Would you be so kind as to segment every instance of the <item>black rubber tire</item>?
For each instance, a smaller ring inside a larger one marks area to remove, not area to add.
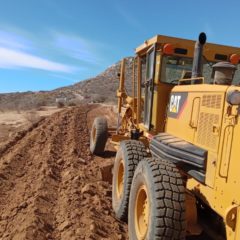
[[[145,185],[148,198],[150,203],[149,208],[148,225],[144,239],[153,240],[181,240],[185,239],[186,230],[185,209],[185,189],[181,175],[175,165],[168,161],[162,159],[146,158],[140,162],[137,167],[134,174],[130,195],[129,206],[129,213],[128,217],[129,221],[128,225],[129,233],[129,240],[138,240],[135,222],[135,204],[138,191],[141,186]]]
[[[125,140],[120,143],[120,147],[117,153],[113,169],[112,194],[112,206],[117,218],[123,221],[127,222],[129,197],[132,180],[134,173],[135,169],[140,161],[147,156],[147,152],[145,147],[143,143],[139,141],[135,140]],[[123,193],[121,197],[118,197],[117,192],[117,180],[118,170],[121,159],[122,159],[124,164],[123,189]]]
[[[108,128],[107,119],[103,117],[99,117],[95,118],[93,123],[90,138],[90,152],[96,155],[101,155],[105,152],[104,151],[108,136]]]

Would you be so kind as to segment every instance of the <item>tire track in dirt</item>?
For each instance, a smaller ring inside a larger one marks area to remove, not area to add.
[[[49,217],[44,215],[44,205],[47,205],[47,212],[51,213],[51,204],[40,204],[42,199],[51,201],[54,194],[53,188],[56,184],[54,180],[55,177],[52,164],[53,161],[56,156],[56,151],[52,148],[56,146],[55,139],[58,140],[61,133],[56,127],[54,129],[47,120],[46,123],[41,127],[36,129],[27,136],[18,142],[17,145],[9,149],[7,154],[0,161],[7,166],[0,169],[1,174],[6,180],[1,185],[0,205],[1,215],[3,217],[5,228],[3,237],[7,239],[32,239],[35,237],[45,238],[44,234],[48,231],[53,220]],[[13,232],[12,229],[20,223],[20,226]],[[45,190],[50,190],[51,195],[45,194]],[[43,186],[48,186],[47,189]],[[12,234],[9,235],[9,230]]]
[[[111,186],[106,182],[102,181],[100,170],[100,166],[106,161],[111,161],[111,159],[107,159],[98,158],[93,161],[89,149],[89,135],[87,125],[87,113],[91,108],[82,106],[82,107],[63,111],[55,114],[51,117],[44,120],[34,129],[24,136],[12,146],[8,146],[2,154],[0,161],[0,239],[8,240],[13,239],[38,239],[126,239],[126,226],[115,219],[111,209]]]

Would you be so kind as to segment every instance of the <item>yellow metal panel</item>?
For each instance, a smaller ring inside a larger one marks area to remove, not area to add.
[[[172,91],[175,92],[196,92],[200,93],[207,92],[226,92],[226,90],[230,87],[225,85],[221,85],[203,84],[196,84],[194,85],[185,85],[175,86]]]
[[[209,151],[208,154],[206,170],[206,178],[205,182],[207,186],[209,186],[213,188],[215,183],[216,171],[217,158],[217,154]]]
[[[223,131],[222,131],[220,148],[219,153],[219,157],[217,165],[217,173],[215,185],[216,187],[216,193],[215,198],[219,203],[216,207],[216,212],[223,212],[223,208],[225,211],[230,205],[235,204],[240,205],[240,191],[236,190],[240,188],[240,179],[239,175],[240,163],[239,143],[240,129],[239,115],[233,110],[235,107],[229,106],[227,102],[226,102],[224,110],[224,115],[222,127]],[[231,90],[236,90],[240,91],[240,87],[233,87],[233,86],[228,89]],[[229,111],[229,107],[233,108],[232,111]],[[230,113],[234,113],[233,115]]]
[[[214,186],[216,170],[216,166],[218,158],[218,150],[221,131],[221,126],[223,110],[223,106],[225,98],[225,94],[227,86],[212,85],[204,84],[199,85],[177,86],[173,89],[173,92],[188,92],[188,97],[186,106],[183,111],[179,118],[173,118],[169,117],[167,121],[167,126],[166,131],[172,134],[185,140],[193,143],[198,146],[208,150],[208,156],[206,169],[206,184],[213,188]]]
[[[234,126],[230,125],[226,126],[224,126],[223,131],[223,137],[222,152],[220,160],[219,173],[220,176],[223,177],[227,178],[228,176],[228,172],[231,159],[231,153],[234,128]],[[225,118],[224,120],[226,120]]]
[[[183,139],[190,142],[193,142],[196,129],[195,128],[191,126],[192,106],[194,99],[198,96],[197,93],[192,92],[194,93],[188,94],[188,97],[184,109],[181,114],[178,118],[172,118],[168,117],[167,122],[166,128],[166,132],[167,132],[175,136]],[[184,90],[186,90],[186,89],[181,87],[179,88],[175,87],[173,91],[173,92],[177,93],[178,92],[189,92]]]
[[[240,179],[239,175],[240,163],[239,143],[240,129],[239,115],[235,106],[231,106],[225,101],[224,107],[218,110],[223,113],[222,123],[220,123],[220,142],[218,150],[216,153],[210,149],[207,164],[206,181],[207,185],[201,184],[192,178],[187,181],[187,188],[192,191],[222,217],[225,221],[226,227],[227,240],[240,240],[240,190]],[[231,86],[227,91],[234,90],[240,91],[240,87]],[[214,160],[214,157],[216,157],[215,167],[211,167],[210,159]]]

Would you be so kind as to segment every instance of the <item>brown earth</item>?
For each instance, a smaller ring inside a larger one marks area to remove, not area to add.
[[[94,157],[89,152],[89,132],[88,125],[91,125],[92,120],[99,111],[95,106],[82,106],[77,108],[66,109],[40,121],[27,130],[20,133],[0,149],[0,239],[7,240],[36,239],[34,240],[47,239],[127,239],[127,233],[126,225],[118,221],[114,216],[111,205],[111,186],[103,170],[111,165],[115,154],[109,145],[104,158]],[[107,114],[111,113],[111,108]]]
[[[0,112],[0,147],[5,144],[8,140],[14,138],[20,132],[25,130],[29,128],[33,124],[39,121],[41,118],[52,115],[52,114],[61,110],[60,108],[54,107],[41,107],[41,108],[33,110],[23,111],[6,111]]]
[[[14,115],[0,116],[1,121],[8,120],[9,131],[22,130],[11,136],[3,145],[0,138],[0,240],[43,240],[105,239],[127,240],[127,226],[115,218],[112,208],[111,201],[111,168],[116,153],[111,145],[107,144],[105,153],[103,157],[92,156],[89,150],[89,130],[95,117],[101,115],[107,117],[110,126],[114,126],[116,120],[115,107],[96,104],[70,108],[54,113],[54,109],[41,113],[44,117],[27,128],[26,122],[18,129],[13,121],[19,122],[22,117]],[[210,238],[204,234],[202,236],[187,238],[189,240],[206,240]],[[53,113],[52,117],[46,116]],[[12,123],[13,129],[10,129]]]

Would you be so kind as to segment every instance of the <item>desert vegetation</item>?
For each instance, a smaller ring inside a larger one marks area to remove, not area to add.
[[[44,106],[55,106],[59,107],[68,106],[77,106],[83,103],[116,103],[117,100],[116,95],[116,91],[119,85],[119,79],[118,74],[120,71],[120,61],[108,68],[103,72],[95,77],[82,81],[70,86],[57,89],[51,91],[27,92],[18,92],[14,93],[0,94],[0,111],[11,111],[15,110],[19,111],[26,110],[37,110]],[[134,58],[128,57],[126,63],[126,84],[125,84],[127,92],[131,92],[132,63],[133,59]],[[60,98],[67,100],[62,103],[60,103],[55,100]]]

